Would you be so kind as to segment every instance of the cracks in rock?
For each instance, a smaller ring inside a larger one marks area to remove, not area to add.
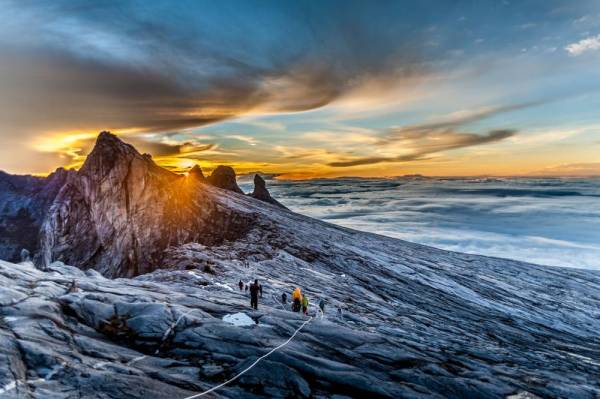
[[[25,394],[31,395],[27,382],[28,365],[26,360],[26,356],[22,347],[19,341],[21,338],[8,324],[4,323],[3,327],[12,335],[14,347],[18,356],[18,359],[15,359],[19,362],[17,366],[21,366],[23,372],[21,377],[18,376],[18,373],[15,369],[15,367],[11,367],[11,364],[9,360],[9,367],[14,380],[14,384],[8,384],[4,389],[8,390],[15,389],[18,395],[19,393],[19,385],[23,385],[26,390]]]

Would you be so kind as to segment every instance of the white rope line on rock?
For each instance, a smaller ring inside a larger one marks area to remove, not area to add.
[[[298,333],[301,330],[309,323],[315,318],[311,316],[311,317],[302,324],[292,335],[288,340],[276,347],[272,349],[267,353],[259,358],[255,361],[248,367],[230,379],[206,391],[183,398],[184,399],[194,399],[215,391],[223,387],[236,380],[257,365],[258,363],[278,350],[289,344]]]

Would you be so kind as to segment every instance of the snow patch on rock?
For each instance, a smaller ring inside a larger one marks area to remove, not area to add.
[[[228,314],[223,317],[223,321],[232,324],[236,326],[249,326],[254,325],[256,324],[253,319],[248,316],[244,313],[239,312],[241,313],[229,314]]]

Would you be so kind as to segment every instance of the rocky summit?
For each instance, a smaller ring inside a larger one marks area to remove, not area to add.
[[[255,174],[254,179],[254,191],[250,194],[252,197],[262,201],[267,202],[280,207],[288,209],[286,207],[272,197],[266,187],[266,182],[259,174]]]
[[[0,398],[162,398],[185,399],[232,379],[304,326],[291,341],[230,383],[203,397],[226,398],[592,398],[600,396],[600,272],[534,265],[509,260],[451,252],[339,227],[291,212],[273,203],[198,179],[195,174],[180,176],[163,169],[112,134],[103,133],[81,170],[67,173],[57,192],[43,190],[51,179],[3,176],[0,199],[13,206],[2,217],[2,224],[25,208],[33,221],[19,231],[32,235],[26,240],[7,239],[1,244],[14,249],[39,239],[37,246],[27,247],[37,264],[26,260],[20,263],[0,262]],[[300,286],[309,299],[309,317],[289,311],[292,288]],[[257,310],[250,310],[247,290],[237,288],[257,278],[264,289]],[[12,218],[12,229],[21,227],[21,220]],[[316,308],[322,299],[324,314]]]
[[[228,206],[221,190],[205,184],[200,168],[194,169],[186,176],[177,175],[157,166],[149,156],[140,154],[132,147],[108,132],[103,132],[99,136],[95,146],[82,167],[62,188],[48,212],[41,229],[38,260],[38,264],[43,268],[56,260],[85,269],[92,268],[109,277],[131,277],[163,267],[161,263],[167,248],[191,242],[213,245],[226,240],[236,240],[245,234],[255,222],[255,215],[243,209],[238,209]],[[210,177],[211,184],[222,182],[212,176],[230,176],[218,168]],[[232,172],[233,185],[236,173]]]

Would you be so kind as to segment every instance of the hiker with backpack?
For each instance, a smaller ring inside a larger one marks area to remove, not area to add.
[[[302,295],[301,291],[299,287],[297,287],[293,292],[292,297],[293,301],[292,302],[292,311],[295,312],[300,312],[301,307]]]
[[[325,303],[324,299],[320,299],[319,303],[319,307],[321,311],[322,315],[323,313],[324,315]]]
[[[251,303],[251,307],[256,310],[257,310],[259,293],[261,291],[261,287],[259,284],[257,279],[255,279],[254,283],[250,285],[249,291],[250,290]]]
[[[306,294],[302,296],[302,310],[304,315],[308,315],[308,311],[309,301],[307,296]]]

